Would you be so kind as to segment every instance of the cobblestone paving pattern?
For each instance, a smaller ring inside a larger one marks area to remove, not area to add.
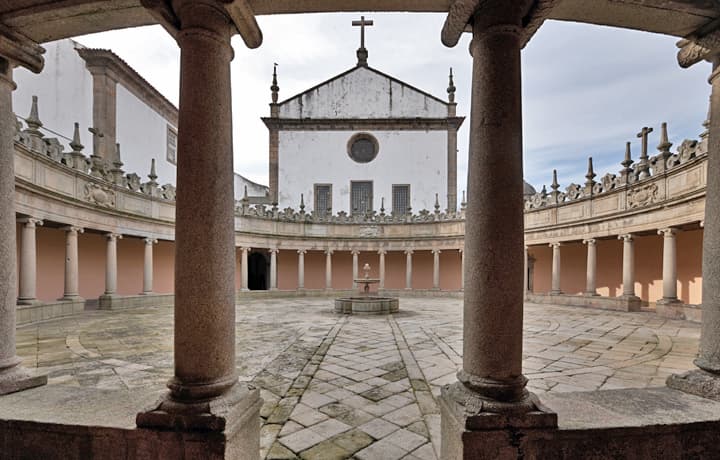
[[[438,298],[401,298],[401,313],[390,316],[343,316],[332,313],[332,300],[325,298],[254,300],[237,306],[237,367],[241,379],[259,387],[265,403],[262,408],[261,455],[268,459],[436,459],[439,448],[440,415],[436,400],[442,385],[453,382],[462,358],[462,300]],[[661,386],[669,374],[692,369],[699,338],[699,324],[661,318],[649,313],[628,313],[528,304],[525,309],[523,370],[534,393]],[[86,312],[82,315],[19,328],[17,339],[18,353],[28,366],[49,374],[49,384],[119,388],[163,388],[172,373],[172,308],[150,308],[108,312]]]

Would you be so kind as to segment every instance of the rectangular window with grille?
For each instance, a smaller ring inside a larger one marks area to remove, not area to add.
[[[314,184],[314,210],[317,215],[323,216],[332,215],[332,184]]]
[[[407,214],[410,203],[410,185],[392,185],[392,211],[394,215],[403,215]]]
[[[356,215],[363,215],[373,210],[373,181],[351,181],[351,214]]]
[[[177,147],[177,131],[171,126],[167,124],[167,153],[166,155],[167,161],[175,165],[177,164],[177,159],[176,155]]]

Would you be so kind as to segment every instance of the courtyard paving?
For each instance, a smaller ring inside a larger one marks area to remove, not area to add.
[[[403,298],[399,315],[369,317],[336,315],[332,310],[332,299],[324,298],[248,300],[237,306],[237,368],[241,379],[259,387],[265,402],[262,409],[261,454],[266,459],[436,459],[440,444],[440,418],[437,399],[442,385],[453,382],[462,358],[462,300],[446,298]],[[668,374],[692,369],[700,334],[699,324],[661,318],[651,313],[623,313],[567,307],[527,304],[525,310],[523,367],[531,392],[542,393],[662,386]],[[108,312],[100,311],[19,328],[17,338],[18,353],[27,365],[49,375],[49,384],[112,389],[162,389],[172,374],[172,308],[147,308]]]

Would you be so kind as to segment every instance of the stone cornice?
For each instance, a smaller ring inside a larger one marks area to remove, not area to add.
[[[88,70],[94,75],[101,75],[106,74],[122,85],[137,97],[159,113],[177,128],[178,122],[178,109],[156,89],[122,59],[110,50],[102,49],[78,48],[77,52],[86,62]]]
[[[261,119],[269,129],[292,131],[355,131],[362,130],[366,131],[397,130],[403,131],[458,130],[466,117],[432,118],[395,118],[373,119],[299,119],[264,117]]]
[[[45,50],[40,46],[15,30],[0,23],[0,57],[3,57],[11,61],[15,64],[26,68],[35,73],[39,73],[43,68],[44,64],[44,60],[42,56]]]

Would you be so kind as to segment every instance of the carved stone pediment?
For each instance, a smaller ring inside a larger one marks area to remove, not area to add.
[[[108,187],[104,187],[96,183],[87,183],[84,190],[86,200],[91,203],[99,206],[110,207],[115,207],[116,201],[116,196],[114,191]]]
[[[657,201],[658,187],[655,183],[634,188],[628,191],[627,199],[629,208],[636,208],[646,206]]]

